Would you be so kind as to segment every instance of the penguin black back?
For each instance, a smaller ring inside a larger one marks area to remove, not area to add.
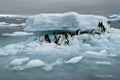
[[[77,30],[76,31],[76,35],[80,35],[80,29],[79,29]]]
[[[54,42],[57,44],[58,41],[56,35],[52,35],[54,36]]]
[[[45,36],[45,38],[46,42],[51,43],[51,41],[47,33]]]
[[[65,39],[67,39],[68,38],[68,34],[66,32],[65,34]]]

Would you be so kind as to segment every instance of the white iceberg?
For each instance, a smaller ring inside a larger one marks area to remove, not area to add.
[[[75,64],[73,63],[78,63],[83,57],[84,56],[76,56],[78,57],[74,57],[64,63],[72,63]]]
[[[7,33],[3,33],[2,36],[13,37],[20,37],[27,36],[31,36],[35,34],[33,33],[29,33],[20,31],[16,31],[16,32],[11,33],[13,34]]]
[[[106,65],[110,65],[112,63],[108,61],[97,61],[94,63],[99,64]]]
[[[103,22],[104,26],[107,28],[109,28],[107,22],[108,21],[106,17],[93,15],[82,15],[75,12],[70,12],[66,13],[60,13],[62,14],[58,13],[54,14],[53,13],[49,14],[40,14],[28,17],[28,19],[26,21],[26,25],[27,27],[23,29],[26,31],[35,31],[50,30],[61,30],[68,29],[75,30],[79,28],[82,30],[91,29],[98,29],[98,22]]]
[[[119,16],[116,14],[114,14],[109,17],[110,18],[117,18]]]
[[[16,66],[21,65],[25,62],[31,60],[27,57],[23,58],[17,59],[15,59],[9,64],[12,65]]]
[[[46,64],[44,62],[38,59],[34,59],[36,60],[32,60],[28,62],[25,66],[25,68],[30,68],[43,66]]]
[[[12,23],[0,22],[0,28],[8,28],[21,27],[26,27],[26,24],[24,23],[18,24]]]

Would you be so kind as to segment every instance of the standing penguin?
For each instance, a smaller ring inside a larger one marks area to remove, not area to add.
[[[67,39],[65,39],[65,44],[69,44],[69,40]]]
[[[80,35],[80,29],[79,29],[77,30],[76,31],[76,35]]]
[[[61,34],[58,38],[57,44],[60,45],[61,45],[63,37],[62,36]]]
[[[65,39],[69,38],[68,37],[68,33],[65,33]]]
[[[68,35],[66,32],[65,37],[65,44],[69,44]]]
[[[43,36],[41,34],[39,37],[39,41],[42,42],[43,42]]]
[[[51,43],[51,41],[47,33],[45,36],[45,38],[46,42]]]
[[[88,32],[87,31],[83,31],[83,32],[80,33],[82,34],[88,34]]]
[[[101,21],[102,32],[105,32],[106,30],[106,29]]]
[[[55,31],[53,34],[54,42],[55,43],[57,44],[57,39]]]
[[[94,37],[95,31],[95,29],[92,29],[91,33]]]
[[[98,31],[101,32],[102,32],[102,25],[100,21],[98,24]]]
[[[54,36],[54,41],[57,45],[57,39],[56,35],[52,35]]]

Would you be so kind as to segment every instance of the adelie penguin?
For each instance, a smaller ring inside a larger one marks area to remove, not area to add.
[[[105,32],[106,30],[106,29],[103,25],[102,29],[103,27],[102,31]]]
[[[57,45],[57,38],[55,34],[57,33],[53,33],[54,41]]]
[[[68,37],[68,33],[65,33],[65,39],[69,38]]]
[[[65,44],[69,44],[68,35],[66,32],[65,37]]]
[[[102,25],[99,21],[98,26],[98,31],[101,32],[102,32]]]
[[[99,21],[98,25],[100,33],[101,32],[105,32],[106,30],[106,29],[101,21],[100,23]]]
[[[47,43],[51,43],[51,41],[47,33],[45,36],[45,40]]]
[[[95,33],[95,29],[92,29],[91,33],[94,37]]]
[[[83,31],[83,32],[80,33],[82,34],[88,34],[88,32],[87,31]]]
[[[39,41],[42,42],[43,42],[43,36],[41,34],[39,37]]]
[[[65,39],[65,44],[69,44],[69,40],[67,39]]]
[[[76,32],[76,35],[80,35],[80,30],[79,28]]]
[[[95,32],[95,34],[100,35],[101,35],[100,32]]]
[[[62,36],[61,34],[58,38],[57,44],[60,45],[61,45],[63,37]]]

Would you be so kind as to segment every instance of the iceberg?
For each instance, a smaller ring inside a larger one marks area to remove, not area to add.
[[[114,14],[109,17],[110,18],[117,18],[119,16],[116,14]]]
[[[60,65],[71,66],[73,67],[74,64],[78,64],[79,63],[83,65],[85,61],[90,61],[98,59],[98,62],[94,61],[90,63],[95,64],[110,64],[112,65],[110,60],[112,60],[119,56],[119,50],[120,40],[120,36],[117,35],[120,34],[120,30],[112,28],[110,30],[107,23],[107,18],[101,16],[91,15],[81,15],[77,13],[73,12],[68,12],[70,13],[54,14],[41,14],[33,16],[28,17],[27,21],[26,22],[26,26],[28,27],[24,28],[24,30],[29,32],[30,31],[38,31],[49,30],[54,30],[52,31],[59,29],[57,30],[63,29],[61,30],[68,29],[76,29],[80,28],[81,30],[92,29],[98,29],[98,22],[103,22],[104,26],[107,28],[108,28],[106,32],[105,33],[101,33],[101,35],[95,35],[93,36],[88,34],[76,35],[73,37],[68,36],[69,41],[69,45],[65,45],[63,40],[61,45],[59,46],[54,43],[53,35],[48,34],[51,40],[51,43],[46,43],[44,39],[43,38],[43,42],[41,42],[39,41],[39,37],[41,34],[42,33],[34,34],[34,36],[30,36],[28,40],[24,42],[16,43],[7,45],[3,47],[0,47],[0,56],[26,56],[33,60],[25,59],[16,59],[10,60],[13,62],[8,62],[10,66],[8,67],[9,69],[18,70],[22,70],[39,67],[40,69],[44,69],[45,71],[49,71]],[[15,32],[12,34],[5,34],[3,35],[10,36],[31,35],[26,32]],[[107,63],[101,61],[108,61]],[[88,65],[91,66],[93,65]]]
[[[111,19],[108,19],[108,23],[119,23],[120,21],[120,14],[116,15],[118,14],[114,14],[109,17]]]
[[[18,65],[16,66],[21,65],[25,62],[31,60],[27,57],[24,58],[16,59],[11,62],[10,65],[16,65],[14,66]]]
[[[74,57],[67,61],[65,62],[68,63],[72,63],[73,64],[78,62],[84,57],[82,56],[77,56],[79,57]]]
[[[16,32],[11,33],[13,34],[7,33],[3,33],[2,36],[9,37],[20,37],[33,36],[35,34],[33,33],[29,33],[20,31],[16,31]]]
[[[21,27],[26,27],[26,24],[24,23],[18,24],[12,23],[0,22],[0,28],[8,28]]]
[[[94,63],[98,64],[109,65],[111,64],[111,62],[105,61],[97,61]]]
[[[58,13],[54,14],[52,13],[50,14],[46,14],[44,13],[28,17],[28,19],[26,21],[26,28],[23,29],[26,31],[31,31],[35,32],[34,31],[53,30],[67,30],[65,29],[71,30],[82,29],[80,30],[94,29],[98,29],[98,22],[103,22],[104,25],[107,29],[108,27],[107,21],[108,21],[106,17],[94,15],[85,15],[79,14],[75,12],[69,12],[67,13]]]

